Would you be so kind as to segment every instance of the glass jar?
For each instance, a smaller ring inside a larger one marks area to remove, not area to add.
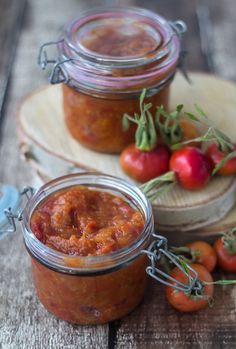
[[[58,83],[62,81],[63,103],[65,123],[71,135],[83,145],[96,151],[108,153],[119,153],[128,144],[134,142],[135,124],[125,131],[122,126],[122,120],[124,112],[130,114],[139,113],[139,97],[143,88],[147,89],[146,102],[151,102],[153,106],[152,113],[157,105],[168,106],[170,84],[173,79],[180,56],[180,36],[186,29],[185,24],[181,21],[170,23],[160,16],[148,10],[132,7],[108,7],[103,9],[91,10],[83,14],[66,27],[58,42],[44,44],[40,50],[39,62],[44,69],[48,63],[55,63],[51,76],[51,83]],[[56,44],[58,57],[56,60],[48,60],[45,47],[52,44]]]
[[[24,242],[27,250],[31,257],[33,279],[38,297],[47,310],[59,318],[75,324],[102,324],[123,317],[134,309],[143,299],[148,275],[165,285],[170,286],[180,291],[191,292],[199,289],[198,274],[188,265],[183,266],[179,258],[169,251],[166,237],[153,234],[154,228],[153,216],[150,203],[140,189],[135,185],[118,178],[95,173],[80,173],[57,178],[44,185],[34,194],[31,187],[26,188],[20,193],[28,198],[25,208],[19,208],[14,210],[10,208],[4,210],[9,226],[0,226],[0,236],[6,233],[10,234],[16,231],[15,219],[22,223]],[[122,198],[131,206],[140,212],[144,220],[144,227],[137,239],[127,246],[108,254],[92,256],[82,256],[65,254],[49,247],[37,239],[31,228],[31,221],[33,214],[40,203],[52,195],[78,185],[101,191],[105,191]],[[161,262],[162,258],[169,260],[183,272],[188,278],[188,283],[186,284],[172,278],[161,269]],[[6,202],[15,208],[15,194],[12,200]],[[21,196],[22,205],[24,200]]]
[[[98,324],[108,322],[120,318],[132,311],[142,300],[146,286],[147,276],[145,269],[147,265],[147,256],[140,252],[150,244],[151,235],[154,228],[151,207],[145,196],[137,187],[122,180],[107,176],[91,174],[76,174],[59,178],[44,185],[29,201],[24,211],[23,224],[23,230],[25,245],[31,257],[33,278],[38,297],[47,310],[59,318],[75,324]],[[36,207],[51,194],[76,185],[80,185],[102,191],[107,191],[123,198],[141,213],[145,221],[144,229],[137,240],[126,247],[106,255],[92,256],[83,257],[64,254],[48,247],[37,239],[30,228],[31,217]]]

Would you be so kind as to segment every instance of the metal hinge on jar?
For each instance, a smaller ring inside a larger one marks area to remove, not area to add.
[[[15,232],[16,230],[16,225],[15,220],[20,221],[23,219],[23,214],[24,208],[22,208],[14,213],[11,207],[4,209],[4,211],[5,215],[8,221],[8,227],[4,229],[0,229],[0,236],[2,236],[5,234],[10,234]],[[24,196],[27,200],[28,201],[30,199],[34,192],[34,190],[32,187],[28,186],[29,187],[25,187],[20,193],[20,195],[23,199]]]
[[[186,66],[186,59],[188,52],[187,50],[183,48],[182,41],[182,34],[183,34],[187,31],[187,27],[185,23],[183,21],[179,20],[175,21],[170,21],[169,24],[173,30],[174,32],[178,37],[181,45],[179,57],[178,66],[177,66],[179,70],[183,75],[188,83],[191,83]]]
[[[150,261],[150,265],[146,269],[147,274],[154,279],[159,282],[167,286],[169,286],[179,291],[190,293],[194,291],[196,293],[201,291],[203,287],[201,283],[198,279],[198,275],[196,271],[187,264],[185,262],[185,266],[181,265],[181,261],[180,258],[168,250],[167,240],[164,236],[153,234],[154,240],[147,250],[143,250],[142,253],[146,254]],[[158,268],[157,265],[161,260],[162,257],[173,264],[187,276],[189,281],[187,285],[173,278],[165,272]]]
[[[70,80],[69,76],[66,71],[62,68],[63,64],[74,61],[76,60],[71,58],[70,59],[66,59],[62,61],[60,61],[58,57],[58,59],[52,59],[48,58],[48,54],[46,48],[50,46],[58,45],[64,41],[62,38],[61,40],[48,42],[40,46],[38,58],[38,63],[40,67],[44,70],[45,70],[48,64],[54,64],[53,68],[50,75],[49,80],[51,84],[65,83],[67,84]]]

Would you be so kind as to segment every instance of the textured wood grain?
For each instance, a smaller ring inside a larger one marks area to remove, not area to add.
[[[19,0],[14,0],[10,1],[6,0],[2,0],[0,3],[0,40],[1,44],[0,67],[0,120],[3,115],[9,84],[11,71],[14,60],[16,49],[21,28],[22,24],[25,7],[25,0],[17,1]],[[8,19],[6,22],[6,18]]]
[[[134,313],[120,322],[118,328],[117,323],[110,325],[110,335],[108,335],[108,326],[100,327],[75,327],[57,320],[47,313],[36,300],[30,274],[29,260],[22,244],[22,237],[18,235],[0,242],[0,349],[44,349],[107,348],[109,342],[110,348],[182,348],[224,348],[229,349],[236,347],[235,328],[236,323],[235,314],[235,302],[236,296],[234,287],[223,288],[219,287],[216,293],[216,307],[193,315],[183,315],[172,310],[165,300],[162,287],[151,282],[144,303]],[[41,85],[46,83],[46,79],[36,66],[36,58],[39,45],[48,40],[55,38],[63,25],[69,20],[79,14],[82,8],[91,7],[95,5],[111,3],[111,1],[79,0],[29,0],[27,4],[24,26],[20,33],[20,38],[15,57],[11,78],[11,83],[6,95],[5,114],[0,146],[0,181],[15,184],[20,187],[33,181],[33,174],[28,165],[20,161],[16,134],[15,115],[17,104],[23,96]],[[117,1],[112,3],[135,4],[159,11],[163,15],[171,19],[181,18],[185,19],[189,26],[189,33],[186,37],[186,44],[191,51],[189,66],[193,69],[202,70],[207,68],[206,61],[201,51],[196,12],[196,1],[180,0],[151,0],[146,2],[130,0]],[[227,72],[227,77],[232,78],[235,72],[235,63],[231,57],[235,57],[235,45],[232,39],[235,32],[234,13],[236,6],[235,0],[226,0],[218,2],[211,0],[212,25],[216,40],[220,28],[224,28],[221,34],[221,44],[215,52],[217,56],[218,73]],[[6,32],[6,28],[11,28],[12,18],[8,16],[1,16],[0,37]],[[22,4],[21,0],[2,1],[1,5],[8,6]],[[0,71],[6,73],[6,68],[2,68],[0,59]],[[231,39],[225,38],[228,34]],[[228,50],[233,53],[226,54]]]
[[[163,349],[167,348],[180,349],[195,349],[199,348],[208,349],[230,349],[235,347],[236,343],[236,337],[235,324],[236,320],[235,287],[216,287],[215,298],[215,307],[207,309],[198,313],[182,314],[172,309],[170,305],[166,303],[163,287],[151,281],[148,290],[148,295],[140,307],[121,322],[121,325],[117,332],[117,344],[116,349],[138,349],[142,348],[149,349]],[[217,273],[216,278],[220,276]]]

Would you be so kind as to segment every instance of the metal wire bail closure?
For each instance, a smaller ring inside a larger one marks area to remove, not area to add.
[[[64,41],[63,40],[62,38],[61,40],[48,42],[40,46],[38,58],[38,65],[42,68],[40,69],[45,70],[49,63],[50,64],[54,64],[49,80],[51,84],[66,83],[68,83],[70,79],[65,69],[63,69],[63,64],[76,60],[72,59],[66,59],[62,61],[59,60],[59,58],[55,59],[51,59],[48,57],[47,48],[51,46],[56,46]]]
[[[9,224],[9,228],[7,228],[2,231],[0,231],[0,234],[5,233],[3,234],[7,233],[11,234],[15,232],[16,230],[16,224],[15,220],[20,221],[22,221],[24,208],[23,208],[19,211],[15,213],[13,212],[11,207],[5,209],[4,212],[7,218]],[[20,192],[20,196],[25,197],[26,197],[27,201],[30,199],[34,192],[34,190],[32,187],[28,186],[27,186]]]
[[[175,289],[179,291],[188,292],[193,292],[191,291],[200,292],[202,289],[202,285],[198,279],[198,273],[186,263],[186,269],[181,265],[180,258],[168,250],[168,246],[166,238],[160,235],[152,234],[155,240],[152,242],[147,250],[142,250],[142,253],[146,254],[150,261],[150,265],[146,269],[146,273],[157,281],[167,286],[173,287]],[[158,263],[161,259],[162,256],[173,263],[177,267],[187,276],[189,281],[187,285],[173,278],[169,275],[157,267]],[[190,275],[190,270],[193,275],[194,276]]]
[[[179,37],[187,31],[187,25],[182,20],[179,20],[175,21],[170,21],[169,23],[173,30]]]
[[[175,21],[169,21],[169,25],[170,25],[174,32],[174,35],[177,35],[180,41],[181,47],[179,57],[178,66],[177,66],[185,78],[187,82],[191,84],[191,80],[190,80],[186,66],[186,57],[188,53],[188,51],[187,50],[183,48],[182,39],[181,41],[182,34],[184,34],[187,30],[187,25],[182,20],[179,20]]]
[[[57,63],[58,61],[58,59],[49,59],[48,56],[46,48],[47,47],[55,45],[57,45],[63,41],[63,39],[56,41],[52,41],[45,43],[44,44],[40,46],[38,57],[38,65],[44,70],[46,69],[47,65],[53,63]]]

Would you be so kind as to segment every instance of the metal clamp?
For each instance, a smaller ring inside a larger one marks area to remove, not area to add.
[[[2,233],[14,233],[16,230],[16,225],[15,220],[20,221],[23,219],[23,214],[24,208],[19,211],[20,212],[14,213],[13,214],[12,209],[11,207],[9,208],[4,210],[4,212],[8,220],[10,226],[11,227],[7,229]],[[28,186],[29,187],[25,187],[20,194],[22,197],[25,196],[28,202],[29,198],[30,199],[34,192],[34,190],[32,187]]]
[[[38,58],[38,63],[44,71],[48,64],[54,63],[57,63],[58,59],[49,59],[47,53],[46,49],[45,48],[53,45],[57,45],[62,42],[63,42],[63,39],[62,39],[58,41],[53,41],[45,43],[44,44],[40,46]]]
[[[142,253],[146,254],[151,262],[151,264],[146,269],[147,274],[159,282],[167,286],[173,287],[175,289],[179,291],[188,292],[193,292],[200,293],[203,287],[201,283],[198,279],[198,275],[196,271],[188,265],[186,263],[186,269],[181,265],[181,261],[179,257],[169,251],[168,250],[167,239],[160,235],[152,234],[155,239],[151,244],[147,250],[142,250]],[[159,263],[162,257],[163,257],[170,261],[177,267],[187,276],[189,281],[187,285],[175,279],[162,270],[157,267],[158,261]]]
[[[169,24],[173,30],[174,31],[174,35],[177,35],[180,41],[181,46],[180,49],[179,59],[178,64],[178,68],[181,72],[185,78],[188,83],[191,84],[191,81],[188,75],[188,73],[186,67],[186,57],[188,53],[188,51],[187,50],[183,48],[182,42],[181,40],[183,32],[184,34],[187,30],[187,26],[183,21],[179,20],[175,21],[170,21]]]
[[[66,83],[70,82],[69,81],[69,77],[66,71],[62,69],[62,65],[66,63],[75,60],[73,59],[65,59],[64,61],[60,61],[59,58],[55,59],[56,58],[52,59],[48,58],[47,49],[50,46],[57,45],[63,42],[63,38],[62,40],[48,42],[42,45],[41,46],[39,50],[38,61],[38,63],[43,70],[45,70],[48,64],[54,64],[54,66],[50,75],[49,79],[51,84],[55,84],[63,82]]]
[[[70,82],[70,78],[67,72],[67,71],[62,69],[62,65],[69,62],[76,61],[73,59],[67,59],[63,61],[61,61],[56,63],[53,68],[49,79],[51,84],[66,83]]]
[[[181,35],[187,31],[187,25],[182,20],[178,20],[176,21],[170,21],[169,23],[171,27],[175,33],[176,34],[180,37]]]
[[[69,58],[62,61],[59,60],[59,58],[55,59],[49,59],[48,56],[46,48],[50,46],[57,45],[63,42],[63,38],[62,40],[48,42],[42,45],[41,46],[39,50],[38,61],[38,63],[43,70],[45,70],[48,64],[54,64],[52,71],[49,78],[51,84],[64,83],[68,83],[70,79],[68,74],[66,70],[62,68],[63,64],[70,62],[76,61],[75,59]]]

